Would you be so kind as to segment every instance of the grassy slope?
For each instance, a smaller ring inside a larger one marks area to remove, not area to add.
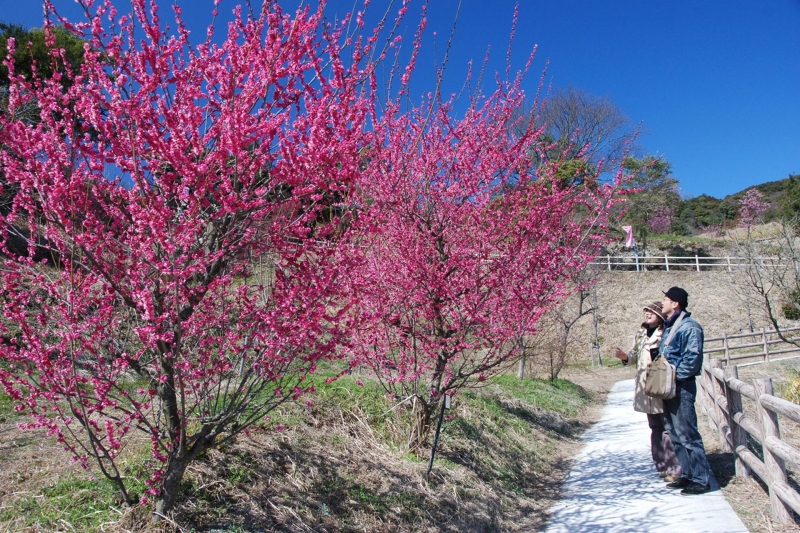
[[[406,414],[387,402],[374,384],[357,385],[355,377],[347,376],[327,386],[321,379],[312,405],[299,404],[284,407],[270,419],[267,429],[244,436],[226,450],[212,452],[191,467],[184,486],[186,496],[172,518],[185,531],[488,531],[501,531],[525,526],[537,531],[568,467],[565,460],[578,445],[577,436],[591,398],[586,391],[567,381],[518,380],[508,375],[489,381],[484,387],[458,395],[446,417],[431,479],[426,482],[427,458],[405,453],[402,429]],[[23,531],[75,530],[79,531],[146,530],[148,506],[125,512],[110,484],[67,465],[67,457],[44,435],[14,429],[20,418],[0,395],[0,449],[8,449],[0,457],[0,517],[0,530]],[[133,480],[140,469],[147,449],[134,442],[126,459],[126,470]],[[143,484],[133,481],[134,490],[141,493]],[[161,528],[176,529],[167,522]]]

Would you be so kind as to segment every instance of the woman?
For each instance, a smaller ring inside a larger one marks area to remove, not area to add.
[[[675,481],[681,477],[681,469],[674,451],[670,437],[664,426],[662,399],[653,398],[645,394],[644,389],[647,365],[658,355],[658,348],[661,340],[665,318],[663,314],[661,302],[652,302],[644,307],[644,321],[636,335],[631,349],[627,353],[616,347],[615,356],[621,360],[624,366],[634,362],[638,366],[635,382],[634,409],[638,412],[646,413],[651,431],[651,454],[657,469],[665,481]]]

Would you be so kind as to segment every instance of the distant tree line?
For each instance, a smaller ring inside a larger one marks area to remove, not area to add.
[[[718,199],[705,194],[692,198],[679,201],[675,210],[675,217],[670,227],[670,233],[680,235],[689,235],[710,227],[728,227],[735,224],[739,211],[739,204],[748,191],[754,189],[759,191],[770,205],[769,209],[763,214],[763,221],[768,222],[780,219],[792,218],[800,214],[800,175],[792,175],[782,180],[763,183],[728,196],[722,199]]]

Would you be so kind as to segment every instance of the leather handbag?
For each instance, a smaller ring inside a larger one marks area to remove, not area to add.
[[[676,368],[660,353],[647,367],[644,387],[644,391],[649,397],[664,399],[671,399],[675,397],[676,391]],[[665,349],[669,345],[684,315],[682,311],[672,327],[669,335],[664,345]]]
[[[674,398],[676,391],[676,371],[674,366],[667,361],[665,357],[659,356],[647,366],[646,377],[644,387],[644,393],[651,397],[663,399],[669,399]]]

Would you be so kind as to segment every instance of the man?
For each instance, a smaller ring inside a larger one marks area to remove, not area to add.
[[[667,318],[659,352],[676,368],[676,394],[674,398],[664,401],[665,425],[670,435],[682,472],[682,477],[666,485],[671,489],[681,489],[681,494],[688,495],[701,494],[710,491],[711,470],[705,454],[704,446],[699,432],[695,407],[697,388],[695,377],[701,374],[703,359],[703,331],[699,323],[685,310],[688,306],[688,293],[680,287],[673,287],[664,293],[662,304],[663,313]]]

